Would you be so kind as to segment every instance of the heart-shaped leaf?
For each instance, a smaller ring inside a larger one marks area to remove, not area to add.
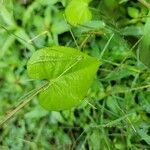
[[[55,47],[45,48],[37,51],[33,54],[28,63],[27,68],[29,76],[36,79],[45,79],[49,81],[49,86],[47,89],[40,93],[39,100],[40,104],[45,108],[49,110],[58,110],[69,109],[75,106],[79,105],[85,96],[93,80],[97,70],[100,63],[97,59],[87,55],[83,53],[78,50],[71,48],[59,46],[53,46]]]
[[[72,0],[67,7],[65,11],[66,18],[68,22],[72,25],[77,26],[75,25],[80,25],[90,20],[91,20],[92,16],[91,12],[88,7],[88,2],[90,1],[84,0]]]

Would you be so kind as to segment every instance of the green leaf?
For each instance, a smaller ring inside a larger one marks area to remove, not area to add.
[[[105,4],[109,12],[109,10],[114,10],[117,6],[118,4],[116,0],[104,0],[104,4]]]
[[[139,16],[139,10],[137,8],[133,7],[128,7],[127,12],[128,10],[128,15],[133,18],[138,18]]]
[[[17,40],[26,47],[30,50],[33,51],[35,50],[34,46],[27,41],[30,41],[31,40],[29,36],[23,28],[17,28],[17,29],[14,33],[16,37]]]
[[[52,25],[51,29],[52,33],[61,34],[67,31],[69,31],[69,26],[66,22],[61,20],[61,21],[58,22],[60,23],[57,22]]]
[[[39,99],[40,104],[45,108],[49,110],[58,110],[69,109],[80,104],[80,103],[85,96],[93,80],[97,70],[100,63],[97,59],[89,56],[75,49],[59,46],[53,46],[55,47],[45,48],[37,51],[33,54],[28,63],[27,68],[29,76],[36,79],[47,79],[50,83],[48,88],[40,94]]]
[[[126,26],[126,27],[120,30],[120,33],[121,31],[122,35],[127,36],[139,36],[143,35],[143,31],[141,27],[137,26]]]
[[[1,9],[0,17],[2,17],[2,18],[5,23],[6,24],[13,27],[14,26],[15,28],[16,25],[14,21],[13,15],[12,14],[14,13],[12,13],[5,8],[7,7],[4,7],[4,6],[0,4],[0,11]]]
[[[78,25],[82,24],[90,20],[91,20],[92,16],[91,11],[89,10],[87,1],[83,0],[72,0],[67,7],[65,11],[66,18],[67,20],[70,24],[75,26]]]
[[[150,18],[148,18],[144,27],[144,34],[140,45],[139,48],[140,52],[139,50],[139,55],[140,59],[143,63],[149,67],[150,67],[150,58],[149,60],[150,56]],[[148,17],[150,14],[149,12]]]
[[[89,3],[93,0],[83,0],[84,2]]]
[[[147,130],[147,127],[142,127],[144,128],[138,129],[138,133],[143,140],[149,145],[150,145],[150,137]]]

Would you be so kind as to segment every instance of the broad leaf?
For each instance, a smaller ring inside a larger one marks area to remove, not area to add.
[[[79,105],[85,96],[93,80],[99,65],[99,61],[95,58],[89,56],[77,50],[72,48],[68,48],[60,46],[56,46],[54,47],[46,48],[36,51],[30,59],[27,66],[28,73],[30,77],[37,79],[46,79],[50,81],[49,87],[44,91],[40,94],[39,99],[40,104],[45,108],[49,110],[58,110],[69,109],[75,106]]]
[[[88,2],[85,0],[72,0],[67,7],[65,11],[66,18],[68,22],[72,25],[76,26],[77,25],[82,24],[90,20],[91,20],[92,16],[91,12],[88,7]]]
[[[148,17],[148,18],[145,25],[144,29],[144,33],[143,38],[140,45],[140,51],[139,55],[140,59],[143,63],[149,67],[150,67],[150,18]],[[150,12],[149,15],[148,16],[150,15]]]

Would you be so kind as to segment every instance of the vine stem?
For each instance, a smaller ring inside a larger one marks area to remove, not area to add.
[[[42,91],[43,91],[49,87],[49,82],[47,82],[45,83],[36,89],[30,92],[28,93],[30,94],[25,95],[22,99],[21,97],[22,102],[18,104],[14,110],[13,110],[8,114],[1,120],[0,121],[0,128],[2,126],[10,119],[18,112],[30,102],[33,98],[35,96],[41,92]]]

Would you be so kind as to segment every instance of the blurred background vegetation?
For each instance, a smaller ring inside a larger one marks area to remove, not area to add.
[[[30,149],[39,150],[60,150],[64,149],[91,150],[150,150],[150,72],[148,68],[139,61],[139,44],[144,32],[144,25],[148,17],[149,5],[141,0],[94,0],[88,5],[93,15],[92,24],[81,25],[74,27],[68,24],[64,16],[64,11],[70,0],[1,0],[0,3],[0,118],[2,118],[12,110],[19,101],[19,98],[36,87],[39,81],[30,80],[26,71],[26,63],[34,51],[40,48],[55,45],[60,45],[74,47],[78,47],[82,51],[100,59],[101,64],[94,82],[82,104],[78,107],[71,110],[56,112],[49,112],[43,109],[38,103],[36,98],[27,106],[18,113],[14,118],[7,122],[4,126],[0,128],[0,149],[3,150],[26,150]]]

